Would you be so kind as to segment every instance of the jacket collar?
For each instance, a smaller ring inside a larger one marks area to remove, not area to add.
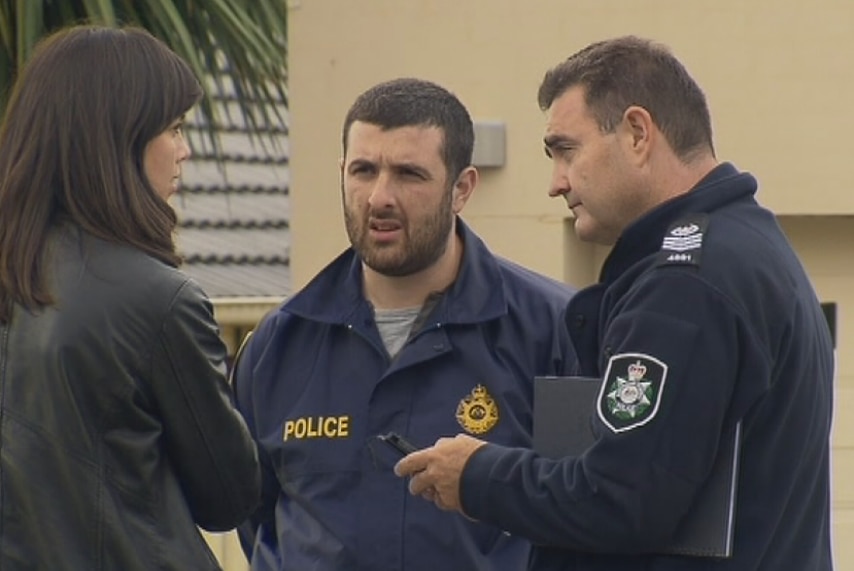
[[[456,232],[462,238],[463,254],[459,272],[456,279],[446,291],[434,309],[430,319],[444,324],[453,323],[480,323],[506,314],[507,308],[503,279],[497,260],[482,241],[458,216],[456,222]],[[312,320],[336,324],[347,324],[371,306],[363,294],[362,263],[352,248],[348,248],[322,270],[304,288],[285,303],[281,310]]]
[[[727,204],[740,200],[751,198],[757,190],[757,182],[753,176],[748,173],[740,173],[731,163],[722,163],[712,170],[687,193],[661,204],[628,226],[615,244],[604,264],[600,276],[600,283],[611,283],[625,272],[632,264],[660,250],[664,236],[670,224],[683,215],[694,213],[709,213]]]

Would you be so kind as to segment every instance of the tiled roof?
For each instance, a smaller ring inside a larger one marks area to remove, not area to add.
[[[196,279],[211,298],[252,297],[284,297],[290,293],[290,217],[288,151],[287,129],[257,131],[256,137],[250,137],[248,128],[234,101],[219,101],[223,124],[220,134],[222,164],[217,164],[211,147],[198,129],[199,115],[187,118],[187,131],[193,150],[193,157],[183,165],[181,192],[171,201],[180,218],[177,236],[178,251],[184,256],[183,271]]]

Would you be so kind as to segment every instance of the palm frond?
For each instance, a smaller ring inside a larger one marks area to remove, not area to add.
[[[206,94],[200,105],[202,119],[201,132],[217,152],[219,148],[218,130],[223,126],[219,102],[235,102],[253,139],[259,140],[257,132],[280,132],[287,127],[283,110],[287,104],[287,9],[285,0],[0,0],[0,112],[5,105],[5,95],[17,69],[28,57],[34,45],[44,34],[62,26],[87,22],[105,25],[137,25],[145,28],[164,41],[186,60],[206,87]],[[275,144],[274,134],[267,139]]]

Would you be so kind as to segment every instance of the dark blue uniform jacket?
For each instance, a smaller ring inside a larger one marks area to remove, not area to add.
[[[834,359],[828,327],[808,278],[772,214],[755,203],[756,180],[726,164],[717,167],[688,194],[665,203],[630,226],[619,239],[602,269],[600,283],[579,292],[569,305],[567,319],[584,374],[604,379],[591,419],[598,441],[581,456],[552,461],[521,449],[511,450],[489,445],[477,451],[464,470],[461,495],[465,513],[535,540],[532,570],[604,570],[830,571],[829,435],[831,419]],[[735,509],[733,555],[725,559],[653,554],[669,545],[700,491],[716,459],[723,434],[731,434],[740,420],[743,431]]]
[[[530,446],[532,378],[536,374],[566,374],[578,366],[563,320],[571,289],[492,255],[478,238],[458,219],[458,229],[465,246],[459,276],[433,308],[422,328],[411,337],[394,360],[390,360],[362,291],[362,263],[351,249],[340,255],[305,288],[262,322],[239,359],[235,380],[238,405],[257,440],[265,476],[265,494],[260,511],[240,531],[254,570],[509,570],[525,568],[530,543],[490,525],[472,522],[407,493],[407,481],[395,476],[392,469],[399,456],[374,436],[397,430],[419,447],[433,444],[437,438],[463,432],[510,446]]]

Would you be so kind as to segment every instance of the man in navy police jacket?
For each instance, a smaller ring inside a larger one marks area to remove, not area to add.
[[[436,446],[407,456],[395,469],[402,475],[411,475],[410,489],[438,505],[531,539],[536,545],[529,568],[538,570],[633,571],[831,571],[829,445],[832,403],[833,354],[828,328],[809,280],[772,214],[757,204],[755,178],[715,159],[708,109],[702,91],[665,47],[631,36],[590,45],[547,73],[539,91],[539,103],[547,115],[545,149],[554,164],[550,195],[563,197],[574,214],[576,234],[583,240],[613,245],[597,284],[579,292],[569,305],[567,319],[583,375],[600,378],[601,387],[591,412],[595,441],[584,454],[553,460],[525,449],[488,443],[465,435],[439,441]],[[691,543],[692,552],[672,549],[708,495],[710,474],[734,448],[736,461],[734,495],[717,499],[733,505],[728,545],[718,552],[699,550],[703,543]]]
[[[457,98],[436,84],[412,78],[381,83],[360,96],[349,111],[343,129],[342,195],[347,231],[352,245],[299,292],[261,322],[239,357],[234,381],[238,405],[256,439],[264,475],[262,506],[239,531],[253,570],[336,571],[518,570],[526,565],[530,543],[491,524],[475,522],[412,497],[391,469],[400,456],[376,437],[395,430],[420,447],[461,431],[507,446],[531,446],[533,376],[571,373],[577,365],[563,320],[571,291],[564,285],[494,256],[458,216],[477,184],[477,171],[471,166],[473,130],[469,115]]]

